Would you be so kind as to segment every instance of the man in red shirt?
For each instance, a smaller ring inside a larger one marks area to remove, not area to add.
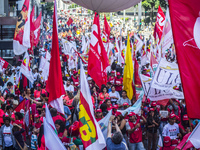
[[[66,119],[60,115],[57,114],[57,110],[55,108],[51,108],[50,111],[52,118],[54,122],[54,124],[56,120],[60,120],[64,122],[65,124],[66,120]]]
[[[111,71],[111,75],[108,80],[108,82],[110,82],[113,86],[115,79],[115,72],[113,71]]]
[[[122,79],[120,72],[117,72],[117,77],[115,79],[115,83],[114,81],[116,91],[118,91],[121,97],[122,89],[123,81],[123,77]]]
[[[129,138],[128,144],[129,142],[128,146],[129,144],[129,150],[145,150],[145,149],[142,142],[142,131],[141,126],[139,121],[141,120],[136,118],[136,114],[133,112],[132,112],[128,115],[129,117],[129,119],[127,123],[126,124],[126,128],[128,135],[128,140]]]
[[[78,72],[76,70],[75,72],[74,70],[73,75],[71,78],[73,82],[74,90],[74,95],[76,95],[78,90],[79,82]]]

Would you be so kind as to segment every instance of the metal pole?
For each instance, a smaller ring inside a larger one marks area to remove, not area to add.
[[[125,9],[123,12],[123,26],[125,29]]]
[[[141,9],[142,4],[141,1],[138,5],[138,19],[139,31],[141,28],[141,23],[140,25],[141,21],[141,12],[142,14]]]

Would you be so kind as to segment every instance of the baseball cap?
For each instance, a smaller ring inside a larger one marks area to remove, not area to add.
[[[122,113],[117,111],[115,114],[116,117],[122,114]]]
[[[122,104],[124,105],[122,106],[128,106],[130,105],[126,102]]]
[[[101,109],[97,109],[96,112],[102,112],[102,110]]]
[[[114,109],[118,109],[118,105],[115,104],[112,108]]]
[[[189,120],[188,115],[186,114],[184,115],[183,116],[183,121],[185,121]]]
[[[120,72],[117,72],[117,75],[120,75]]]
[[[170,114],[169,118],[171,119],[175,117],[176,117],[176,115],[172,113],[173,114]]]
[[[113,71],[111,71],[111,73],[116,73]]]
[[[127,115],[130,116],[134,116],[137,115],[133,112],[131,112]]]
[[[42,85],[39,83],[35,86],[40,87]]]
[[[154,107],[158,104],[156,102],[152,102],[151,105],[153,107]]]
[[[165,136],[163,140],[163,145],[167,147],[171,146],[171,140],[169,136]]]
[[[37,118],[41,116],[39,114],[35,114],[34,117]]]

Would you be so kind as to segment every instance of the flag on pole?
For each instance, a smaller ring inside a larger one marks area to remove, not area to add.
[[[14,54],[16,55],[20,55],[24,53],[31,46],[30,43],[30,17],[29,0],[25,0],[21,11],[19,15],[18,16],[18,20],[17,22],[15,31],[13,41],[13,46]]]
[[[139,65],[135,57],[134,64],[134,84],[136,88],[142,88],[142,85],[139,74]]]
[[[40,29],[42,14],[42,10],[39,15],[35,21],[34,24],[34,29],[35,27],[34,32],[34,46],[38,46],[37,45],[39,41],[40,35]]]
[[[133,89],[132,85],[133,77],[133,65],[131,53],[130,46],[129,34],[128,36],[127,41],[127,48],[126,53],[125,64],[123,78],[123,83],[124,89],[127,93],[128,98],[131,100],[133,96]]]
[[[159,40],[158,44],[160,41],[162,36],[163,30],[163,28],[165,24],[165,15],[160,6],[159,5],[157,14],[156,23],[154,28],[154,32],[153,35],[156,41]]]
[[[99,125],[96,120],[94,116],[94,110],[91,97],[89,86],[86,78],[85,71],[84,71],[82,63],[81,62],[80,75],[80,95],[79,110],[80,108],[79,117],[79,129],[80,135],[83,145],[86,150],[100,150],[104,149],[106,145],[104,137]]]
[[[26,52],[23,59],[20,70],[20,71],[32,84],[34,82],[34,78],[32,72],[30,68],[30,58],[27,51]]]
[[[200,99],[199,101],[200,93],[199,91],[200,87],[200,82],[199,78],[200,70],[200,35],[199,37],[200,29],[200,18],[199,14],[200,10],[200,1],[198,0],[186,1],[188,0],[169,0],[169,8],[170,12],[171,20],[173,35],[175,46],[177,56],[177,60],[179,67],[180,74],[186,103],[188,116],[191,118],[196,118],[200,119]]]
[[[9,63],[2,58],[0,56],[0,71],[3,71],[8,67]]]
[[[43,118],[44,132],[45,142],[45,146],[50,150],[66,150],[65,146],[63,144],[56,133],[55,132],[49,123],[48,123],[46,118],[44,116]]]
[[[53,27],[52,44],[51,57],[50,64],[49,75],[47,85],[47,89],[49,93],[49,99],[48,101],[52,107],[56,108],[58,112],[65,114],[64,113],[64,109],[62,96],[65,94],[62,77],[60,60],[59,51],[58,35],[57,24],[57,15],[56,0],[55,0],[54,5],[53,23]]]
[[[72,24],[73,20],[71,17],[70,17],[67,22],[67,25],[70,26]]]
[[[30,40],[31,48],[30,46],[31,54],[33,54],[34,38],[34,29],[35,31],[34,27],[35,17],[34,15],[35,11],[34,6],[33,6],[30,16]]]
[[[111,29],[107,21],[106,16],[105,14],[104,19],[104,23],[103,32],[103,36],[105,39],[106,40],[102,42],[107,43],[109,42],[110,35],[110,31]]]
[[[103,45],[103,43],[101,37],[100,24],[99,19],[99,15],[96,13],[95,12],[94,20],[92,28],[91,40],[89,53],[88,64],[88,74],[92,77],[95,82],[99,87],[100,89],[102,84],[106,84],[107,82],[107,76],[106,69],[108,65],[109,67],[109,61],[107,55],[107,54]]]
[[[24,114],[25,110],[25,101],[27,100],[23,99],[25,100],[22,100],[19,104],[14,110],[14,112],[21,112],[22,113],[23,112]]]

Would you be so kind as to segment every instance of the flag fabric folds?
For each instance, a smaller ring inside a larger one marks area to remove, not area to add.
[[[125,64],[123,76],[123,83],[124,89],[127,93],[127,97],[131,100],[133,96],[133,89],[132,85],[133,77],[133,65],[131,53],[130,46],[129,34],[128,36],[127,41],[127,48],[126,53]]]
[[[174,41],[176,50],[177,60],[179,67],[180,74],[186,103],[188,116],[191,118],[196,118],[200,119],[200,99],[199,101],[200,93],[199,91],[200,87],[200,82],[199,78],[200,70],[200,38],[199,34],[200,30],[200,19],[199,15],[200,7],[200,1],[198,0],[189,1],[187,0],[169,0],[169,6],[173,36]]]
[[[88,63],[88,74],[92,77],[95,82],[99,87],[100,89],[102,84],[106,84],[107,82],[107,76],[106,69],[108,65],[109,67],[109,62],[106,51],[105,50],[101,37],[100,24],[99,19],[99,15],[96,13],[95,12],[94,20],[92,28],[91,38],[89,54]]]
[[[17,22],[15,31],[13,41],[13,46],[14,54],[16,55],[20,55],[24,53],[31,46],[30,43],[30,9],[29,4],[30,4],[29,0],[25,0],[21,11],[19,15],[18,16],[18,20]]]
[[[45,146],[50,150],[55,150],[57,149],[62,150],[66,150],[65,146],[63,144],[56,133],[55,132],[49,123],[48,123],[46,118],[44,116],[43,120],[44,132],[45,142]]]
[[[79,117],[79,131],[80,135],[83,145],[86,150],[102,150],[106,145],[104,137],[99,125],[96,120],[94,116],[94,110],[93,106],[90,92],[88,83],[86,77],[83,67],[82,63],[81,62],[80,75],[80,95],[79,110],[80,108]]]
[[[20,70],[20,71],[32,84],[34,82],[34,78],[32,72],[30,68],[30,58],[28,54],[28,52],[26,52],[23,59]]]
[[[50,64],[49,75],[47,85],[47,89],[49,93],[49,100],[48,100],[51,106],[57,109],[57,111],[63,114],[64,114],[64,109],[62,96],[65,94],[62,77],[60,60],[59,51],[58,35],[57,24],[57,16],[56,1],[54,4],[53,24],[53,29],[52,44],[51,57]]]

